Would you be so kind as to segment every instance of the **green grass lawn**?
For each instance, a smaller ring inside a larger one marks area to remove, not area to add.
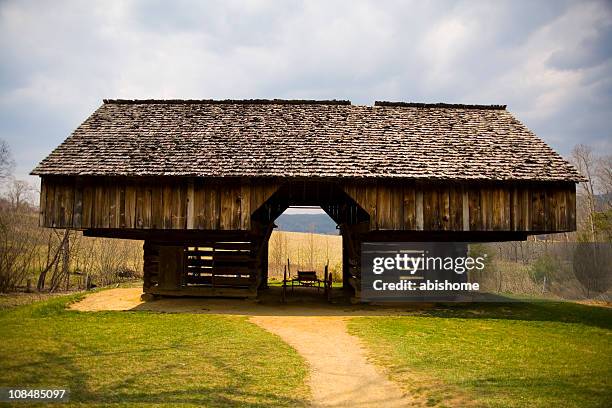
[[[392,378],[400,382],[405,389],[420,397],[427,406],[447,406],[464,405],[502,407],[609,407],[612,402],[612,310],[569,303],[517,303],[502,305],[451,305],[404,317],[367,317],[352,319],[349,326],[352,333],[363,338],[373,359],[388,368]]]
[[[41,302],[0,311],[0,386],[70,388],[72,405],[90,404],[104,406],[164,405],[230,407],[304,406],[310,393],[304,382],[307,369],[301,357],[280,339],[248,322],[246,318],[197,314],[166,314],[142,312],[107,312],[85,313],[65,310],[66,305],[81,295],[59,297]]]

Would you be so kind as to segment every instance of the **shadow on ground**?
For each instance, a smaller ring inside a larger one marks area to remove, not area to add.
[[[322,291],[318,292],[313,288],[297,288],[287,294],[286,302],[281,301],[282,287],[271,287],[260,292],[258,300],[238,299],[181,297],[164,297],[145,302],[140,300],[140,288],[121,288],[102,291],[92,294],[71,308],[83,311],[115,310],[144,311],[166,313],[199,313],[256,316],[392,316],[408,315],[412,316],[466,319],[495,319],[576,323],[604,328],[612,329],[612,308],[580,304],[572,302],[542,301],[517,302],[515,298],[504,302],[466,303],[427,303],[351,304],[341,288],[335,288],[330,303]]]

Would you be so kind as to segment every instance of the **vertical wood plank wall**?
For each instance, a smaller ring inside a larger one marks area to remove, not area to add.
[[[559,184],[471,185],[451,184],[429,185],[373,183],[345,185],[343,190],[370,214],[370,230],[480,231],[564,232],[576,230],[575,208],[575,185],[563,183]]]
[[[42,181],[40,223],[44,227],[90,229],[156,229],[251,230],[251,215],[279,189],[281,182],[267,182],[231,180],[224,182],[209,182],[199,179],[138,180],[119,178],[94,178],[44,177]],[[575,230],[575,187],[574,183],[524,184],[460,184],[374,183],[338,182],[339,187],[370,215],[370,230],[451,231],[495,231],[562,232]]]
[[[40,223],[44,227],[63,228],[68,227],[82,229],[161,229],[176,230],[195,229],[218,230],[249,230],[251,226],[251,213],[260,206],[279,188],[276,183],[254,184],[249,182],[233,181],[222,183],[206,183],[200,180],[188,180],[144,181],[106,178],[90,179],[44,177],[41,184]]]

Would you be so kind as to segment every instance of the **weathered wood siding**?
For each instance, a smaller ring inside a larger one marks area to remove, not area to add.
[[[572,231],[576,229],[575,204],[575,187],[574,183],[518,185],[507,184],[493,185],[463,185],[455,183],[451,184],[427,185],[414,183],[403,185],[379,183],[346,185],[343,190],[370,214],[370,230],[454,231],[500,231],[559,232]]]
[[[235,230],[251,230],[251,215],[279,190],[280,182],[267,182],[252,180],[230,180],[222,182],[210,182],[198,179],[170,179],[68,178],[44,177],[42,181],[40,224],[46,227],[88,229]],[[370,216],[370,230],[449,231],[522,231],[534,233],[575,231],[575,187],[574,183],[528,184],[464,184],[382,183],[337,183]],[[325,208],[328,203],[317,203]]]
[[[192,229],[215,230],[249,230],[251,226],[251,214],[265,202],[279,187],[273,183],[258,184],[236,180],[224,182],[207,183],[201,180],[178,179],[158,180],[136,180],[117,178],[69,178],[43,177],[41,186],[40,223],[44,227],[88,229],[166,229],[179,230]]]

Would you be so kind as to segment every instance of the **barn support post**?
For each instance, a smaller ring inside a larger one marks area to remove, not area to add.
[[[258,289],[268,289],[268,262],[269,240],[269,236],[262,244],[260,263],[260,280],[259,284]]]
[[[351,287],[349,281],[351,277],[350,273],[349,264],[349,258],[347,244],[347,238],[345,233],[341,234],[342,238],[342,275],[343,289],[346,291],[350,290]]]
[[[156,247],[155,247],[150,240],[145,240],[143,246],[143,292],[148,293],[150,288],[156,284],[157,284],[157,277],[159,258],[159,254]]]

